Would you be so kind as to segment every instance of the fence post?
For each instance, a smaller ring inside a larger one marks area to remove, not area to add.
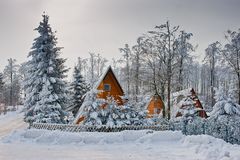
[[[30,130],[32,126],[32,122],[29,122],[28,130],[29,128]]]

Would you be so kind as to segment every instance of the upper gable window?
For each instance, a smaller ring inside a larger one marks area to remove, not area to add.
[[[111,89],[111,88],[110,84],[104,84],[104,91],[110,91]]]
[[[161,110],[158,108],[154,108],[154,114],[159,114]]]

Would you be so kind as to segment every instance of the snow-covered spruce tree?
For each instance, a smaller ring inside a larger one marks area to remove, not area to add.
[[[236,103],[237,103],[237,92],[236,83],[235,85],[234,80],[232,80],[229,86],[228,95],[228,99]]]
[[[114,99],[110,97],[109,98],[107,101],[106,109],[103,111],[105,111],[105,115],[107,115],[106,120],[106,125],[110,127],[114,125],[116,126],[129,125],[146,125],[150,123],[152,122],[147,120],[149,119],[146,119],[147,113],[148,112],[143,110],[139,111],[136,106],[133,106],[133,104],[127,103],[121,106],[118,106]]]
[[[67,110],[72,112],[74,117],[77,113],[82,104],[84,99],[84,95],[89,91],[89,87],[87,83],[85,81],[81,73],[82,67],[81,69],[81,65],[80,58],[78,63],[74,68],[74,72],[73,77],[74,79],[72,83],[71,82],[72,97],[72,101],[73,101],[71,105]]]
[[[228,142],[240,144],[240,105],[232,101],[232,99],[227,96],[223,86],[220,86],[218,90],[216,90],[216,94],[215,98],[217,103],[213,106],[213,110],[210,115],[210,118],[208,118],[206,129],[206,133],[214,136],[215,137],[221,138]]]
[[[100,107],[105,103],[105,100],[103,99],[96,98],[99,91],[93,89],[86,93],[86,96],[83,103],[81,108],[79,110],[76,117],[84,117],[84,119],[83,124],[88,125],[102,125],[102,121],[98,116],[99,113],[101,109]]]
[[[240,104],[240,65],[239,60],[240,62],[240,28],[236,31],[234,31],[228,30],[225,36],[225,37],[228,42],[224,47],[223,51],[221,53],[223,57],[223,59],[227,62],[229,66],[232,70],[234,74],[235,74],[237,78],[238,96],[238,104]]]
[[[180,101],[179,105],[181,106],[179,110],[177,111],[183,115],[179,118],[180,120],[180,122],[182,130],[183,133],[188,135],[197,134],[202,134],[204,131],[204,123],[203,119],[198,116],[199,109],[195,107],[195,102],[189,97],[187,97]]]
[[[4,91],[3,92],[4,88],[3,75],[4,74],[0,73],[0,103],[3,103],[4,99],[3,95]]]
[[[77,117],[81,116],[85,117],[83,123],[85,125],[90,125],[99,126],[106,125],[107,127],[127,125],[144,125],[148,123],[148,122],[145,117],[147,112],[137,112],[134,107],[129,104],[124,105],[122,106],[118,106],[114,99],[110,96],[107,100],[96,98],[97,96],[98,91],[90,90],[86,95],[86,97]]]
[[[19,97],[20,92],[21,91],[14,87],[21,85],[18,83],[19,81],[18,77],[19,79],[18,73],[19,65],[16,64],[16,60],[11,58],[9,59],[8,60],[8,64],[5,66],[4,71],[4,78],[6,86],[6,90],[5,96],[6,104],[12,106],[17,105],[15,104],[19,102],[16,102],[16,98],[17,99],[15,96]],[[16,84],[17,83],[19,84]]]
[[[214,106],[215,102],[214,97],[214,89],[216,86],[216,70],[217,64],[219,60],[220,48],[221,44],[217,41],[218,42],[215,42],[209,45],[205,50],[205,56],[204,60],[207,64],[208,63],[210,71],[210,89],[211,99],[210,97],[211,101],[211,106]]]
[[[63,110],[66,106],[67,97],[66,94],[66,83],[63,79],[67,76],[65,74],[68,70],[64,65],[65,59],[59,57],[60,53],[61,47],[57,47],[57,39],[48,22],[49,16],[43,14],[43,20],[40,24],[35,30],[41,35],[34,39],[32,50],[29,54],[29,60],[26,64],[26,73],[25,82],[24,86],[26,95],[25,104],[26,113],[25,114],[25,121],[30,122],[53,123],[64,123],[64,116],[65,114]]]

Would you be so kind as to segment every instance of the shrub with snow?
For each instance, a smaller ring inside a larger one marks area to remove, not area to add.
[[[127,104],[120,106],[118,106],[114,99],[115,98],[110,97],[109,96],[107,100],[96,98],[97,96],[98,91],[90,90],[87,94],[84,102],[79,112],[77,117],[79,117],[83,116],[84,118],[83,124],[86,125],[99,125],[97,126],[105,125],[109,127],[113,126],[132,125],[143,125],[148,123],[148,120],[144,117],[146,117],[146,111],[138,111],[135,106],[130,105],[132,104]]]
[[[216,103],[213,107],[213,111],[211,112],[210,117],[208,120],[206,130],[207,134],[213,135],[215,137],[221,138],[228,142],[240,144],[240,105],[232,101],[232,100],[229,95],[227,96],[225,91],[224,91],[223,87],[221,87],[216,91],[216,95],[215,97],[217,102]]]
[[[187,97],[183,99],[178,103],[178,108],[177,113],[182,116],[180,116],[170,121],[170,128],[173,130],[182,130],[183,133],[187,135],[195,135],[204,133],[204,124],[205,120],[198,116],[199,108],[196,108],[195,106],[195,102],[190,98],[192,97]]]

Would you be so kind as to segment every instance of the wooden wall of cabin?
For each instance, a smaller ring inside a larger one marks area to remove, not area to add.
[[[148,109],[148,117],[151,117],[155,114],[160,114],[162,110],[164,105],[161,99],[160,98],[156,98],[156,99],[153,97],[150,102],[147,109]],[[157,113],[155,113],[155,109],[157,109]]]
[[[100,90],[101,90],[103,91],[98,94],[98,98],[108,99],[107,98],[108,96],[112,96],[117,101],[118,105],[123,105],[123,101],[121,97],[119,96],[123,96],[124,93],[122,91],[119,85],[112,72],[109,72],[100,84],[97,89]],[[110,87],[110,91],[105,91],[104,88],[104,84],[109,84],[111,88]]]

